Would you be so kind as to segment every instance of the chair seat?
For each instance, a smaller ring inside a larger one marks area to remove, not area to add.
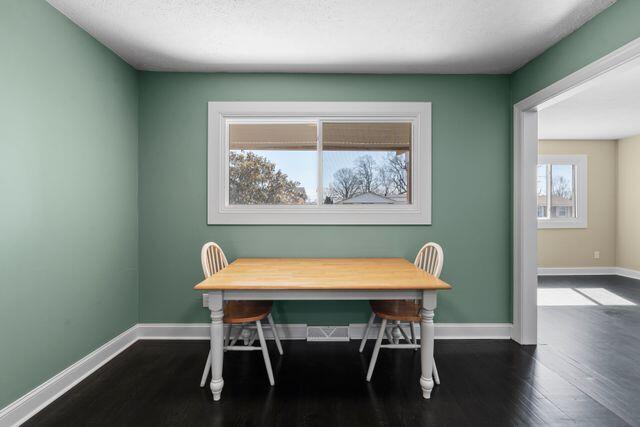
[[[377,317],[393,321],[416,322],[420,322],[420,315],[419,313],[421,306],[420,304],[412,301],[392,300],[382,300],[378,301],[370,301],[370,303],[372,310]]]
[[[229,324],[237,324],[253,322],[261,320],[267,317],[271,311],[273,305],[272,301],[229,301],[224,306],[224,313],[223,322]]]

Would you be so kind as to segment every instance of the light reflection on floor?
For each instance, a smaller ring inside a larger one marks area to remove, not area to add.
[[[538,288],[538,306],[635,306],[636,304],[604,288]]]

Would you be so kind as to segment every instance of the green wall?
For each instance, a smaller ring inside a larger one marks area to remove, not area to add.
[[[0,6],[0,408],[37,386],[137,322],[138,305],[137,274],[137,76],[134,70],[43,1],[39,0],[2,0]]]
[[[411,259],[426,240],[440,241],[445,251],[444,279],[454,284],[454,289],[441,295],[437,317],[439,322],[509,322],[511,318],[510,253],[510,194],[509,81],[507,76],[299,75],[159,73],[141,72],[140,77],[140,199],[140,318],[142,322],[206,322],[208,316],[192,286],[202,278],[199,256],[200,246],[209,239],[219,242],[231,260],[241,256],[344,257],[377,256],[399,256]],[[433,108],[433,226],[207,226],[206,218],[207,101],[263,101],[431,101]],[[277,304],[276,316],[281,323],[342,324],[367,321],[367,302],[328,302],[284,302]]]
[[[514,104],[519,101],[604,56],[640,36],[640,0],[619,0],[615,3],[576,31],[565,38],[531,61],[512,75],[512,100]]]

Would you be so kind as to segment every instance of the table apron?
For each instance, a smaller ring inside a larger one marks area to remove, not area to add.
[[[222,295],[223,300],[333,300],[403,300],[422,299],[425,294],[435,294],[436,290],[429,290],[425,291],[421,290],[245,290],[227,290],[223,291],[208,291],[209,298]]]

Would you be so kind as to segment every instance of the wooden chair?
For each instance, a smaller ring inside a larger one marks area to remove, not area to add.
[[[224,351],[244,351],[261,350],[263,355],[269,381],[272,386],[275,384],[271,365],[261,322],[266,318],[272,330],[279,354],[283,354],[281,343],[271,315],[272,301],[227,301],[224,306],[224,312],[223,323],[228,324],[225,333]],[[202,267],[205,277],[209,277],[228,266],[226,256],[220,247],[216,243],[210,242],[204,245],[201,252]],[[200,385],[204,387],[211,368],[211,349],[208,354]],[[240,325],[240,329],[230,343],[230,337],[234,325]],[[235,345],[238,340],[244,336],[244,345]],[[257,334],[261,346],[253,346]],[[250,326],[253,322],[256,326]]]
[[[372,312],[359,348],[359,352],[363,351],[371,328],[376,317],[381,318],[381,324],[367,374],[366,380],[370,382],[375,366],[380,348],[403,349],[412,349],[416,350],[421,347],[417,342],[415,331],[415,324],[420,322],[420,303],[415,301],[381,300],[377,301],[370,301]],[[418,253],[414,262],[417,267],[436,277],[440,276],[444,259],[442,247],[436,243],[430,242],[422,247]],[[433,366],[433,376],[435,384],[440,384],[440,380],[434,359]],[[401,323],[409,323],[411,339],[406,335]],[[382,341],[385,334],[390,344],[383,345]],[[407,344],[400,344],[400,336],[406,340]],[[393,322],[393,326],[388,327],[388,322]]]

